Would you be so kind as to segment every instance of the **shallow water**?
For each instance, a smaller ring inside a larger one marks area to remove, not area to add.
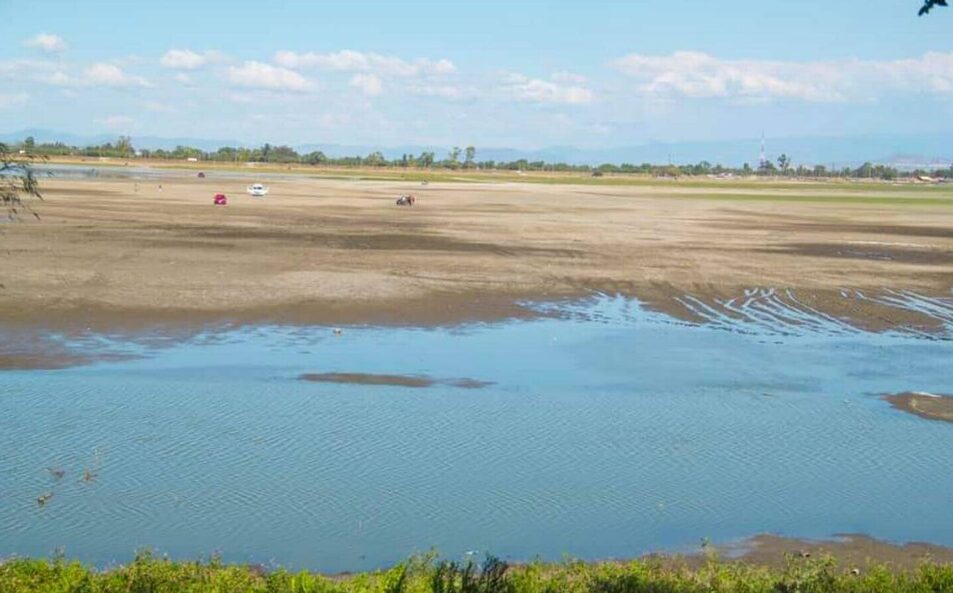
[[[953,393],[953,344],[949,334],[868,333],[817,320],[770,323],[759,308],[755,317],[729,316],[702,326],[680,323],[624,299],[604,298],[566,308],[561,318],[442,329],[346,328],[339,337],[328,328],[265,327],[209,333],[173,346],[96,339],[93,347],[139,353],[143,357],[56,371],[0,372],[0,555],[64,553],[99,564],[126,561],[137,547],[149,546],[178,558],[221,552],[226,560],[335,571],[382,566],[433,546],[451,557],[478,550],[519,559],[570,554],[588,558],[632,556],[651,550],[692,548],[702,537],[724,542],[766,531],[810,538],[855,531],[893,540],[922,540],[953,546],[953,424],[925,420],[891,408],[880,395],[911,390]],[[300,374],[326,372],[422,375],[439,379],[429,388],[304,382]],[[443,380],[462,377],[494,383],[479,389],[460,389]],[[924,304],[948,315],[947,301]],[[54,495],[43,507],[35,499],[46,491]],[[66,471],[58,481],[47,467]]]
[[[76,164],[64,163],[40,163],[33,167],[37,177],[51,177],[61,179],[127,179],[139,181],[155,181],[185,179],[196,179],[201,165],[197,163],[192,163],[195,169],[156,168],[145,165],[124,165],[114,164],[106,165],[92,160],[87,163]],[[243,178],[250,179],[293,180],[305,178],[302,174],[282,173],[271,171],[259,171],[252,167],[245,171],[230,170],[226,171],[216,170],[216,166],[222,163],[209,163],[211,170],[203,171],[207,179],[228,179]]]

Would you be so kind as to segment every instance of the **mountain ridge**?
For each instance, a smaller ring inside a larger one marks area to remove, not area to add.
[[[949,166],[953,156],[953,131],[925,134],[876,134],[827,137],[813,136],[766,139],[766,155],[774,161],[780,153],[788,154],[794,164],[819,165],[830,167],[855,166],[866,161],[910,168],[920,166]],[[582,148],[564,145],[529,149],[502,147],[477,147],[477,160],[490,160],[506,162],[524,159],[531,161],[562,162],[581,165],[596,165],[604,163],[696,163],[702,161],[729,166],[740,166],[747,161],[754,168],[759,161],[761,138],[711,141],[650,142],[628,146],[597,148]],[[300,154],[318,150],[333,158],[368,154],[379,150],[389,159],[399,158],[404,154],[418,155],[424,151],[434,152],[439,160],[446,155],[450,147],[431,144],[412,144],[388,146],[312,142],[292,145]],[[0,142],[18,142],[31,135],[38,142],[60,141],[75,146],[93,145],[116,140],[117,134],[76,134],[38,128],[30,128],[8,133],[0,133]],[[178,145],[194,146],[208,152],[223,146],[255,147],[260,145],[232,139],[215,139],[191,137],[163,137],[133,134],[132,141],[137,148],[158,149],[171,149]]]

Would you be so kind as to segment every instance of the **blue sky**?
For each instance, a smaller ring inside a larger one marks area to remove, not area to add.
[[[953,9],[939,9],[928,18],[917,18],[918,0],[820,1],[813,0],[758,2],[749,0],[482,2],[164,2],[32,1],[0,0],[0,17],[6,25],[0,44],[0,131],[43,128],[83,134],[102,133],[235,139],[245,142],[474,145],[534,148],[552,145],[591,147],[636,145],[650,141],[723,140],[757,137],[763,128],[772,137],[908,132],[951,131],[953,110]]]

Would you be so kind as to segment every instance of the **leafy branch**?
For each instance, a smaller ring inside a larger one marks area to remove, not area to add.
[[[19,220],[24,213],[31,214],[38,219],[39,215],[33,210],[28,201],[31,198],[42,199],[38,181],[33,170],[33,163],[38,160],[46,160],[47,157],[37,155],[31,152],[19,151],[15,152],[5,144],[0,143],[0,208],[5,211],[8,220]]]

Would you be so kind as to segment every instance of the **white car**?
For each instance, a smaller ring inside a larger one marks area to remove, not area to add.
[[[261,184],[257,183],[247,187],[247,191],[250,195],[254,196],[259,197],[267,195],[269,189]]]

